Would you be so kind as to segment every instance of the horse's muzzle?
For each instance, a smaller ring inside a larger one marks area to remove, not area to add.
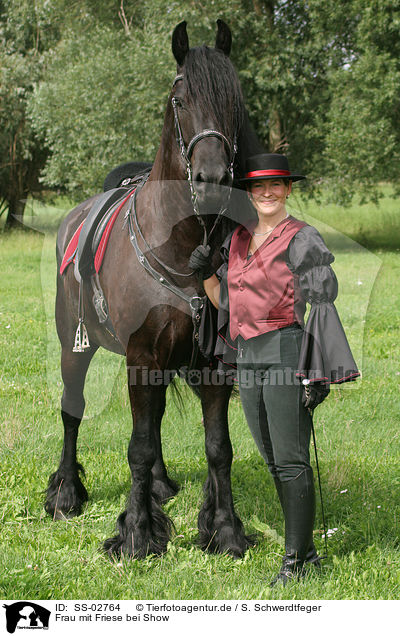
[[[200,169],[194,176],[193,183],[197,198],[197,201],[200,207],[206,207],[219,208],[226,200],[232,185],[232,177],[228,169],[224,168],[219,168],[212,170],[210,169],[206,171]]]

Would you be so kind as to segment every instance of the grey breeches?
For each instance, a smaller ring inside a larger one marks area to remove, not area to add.
[[[295,478],[306,468],[310,467],[309,447],[311,431],[311,415],[302,403],[302,385],[295,377],[299,356],[303,332],[300,326],[294,325],[246,340],[239,337],[237,366],[240,396],[247,421],[255,442],[273,477],[282,481],[288,481]]]

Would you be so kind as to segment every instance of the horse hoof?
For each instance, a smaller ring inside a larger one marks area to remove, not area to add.
[[[206,552],[220,554],[227,554],[233,558],[238,559],[242,558],[250,547],[254,547],[255,542],[252,538],[245,535],[239,537],[230,532],[220,533],[218,537],[216,532],[212,537],[199,537],[198,542],[201,548]]]
[[[57,471],[50,476],[46,496],[44,507],[47,513],[55,520],[65,520],[81,514],[83,505],[88,499],[88,494],[77,473],[71,476],[64,477]],[[82,466],[78,468],[83,471]]]
[[[254,543],[248,537],[244,536],[238,539],[237,537],[233,538],[232,537],[218,538],[214,537],[209,537],[208,541],[200,537],[199,542],[200,547],[206,552],[217,554],[227,554],[235,559],[239,559],[243,557],[248,549],[254,546]]]
[[[166,552],[167,545],[156,545],[154,541],[149,537],[145,539],[135,537],[133,532],[128,536],[123,538],[119,534],[104,541],[103,546],[103,551],[111,558],[119,558],[126,557],[139,560],[144,559],[148,556],[153,555],[158,556]]]
[[[253,535],[249,536],[245,534],[243,526],[239,518],[235,516],[232,524],[222,525],[218,527],[203,524],[204,519],[200,516],[199,523],[199,532],[198,543],[203,550],[212,553],[228,554],[234,558],[242,558],[247,550],[255,545],[256,541]]]
[[[65,521],[70,519],[81,514],[81,507],[77,508],[71,509],[67,511],[60,510],[59,508],[52,508],[51,505],[46,502],[45,507],[46,512],[52,517],[53,521]]]
[[[166,503],[170,499],[176,496],[180,489],[179,485],[174,481],[169,478],[165,480],[157,479],[153,479],[152,488],[152,494],[160,504]]]
[[[147,523],[135,524],[131,522],[127,511],[124,511],[119,517],[117,523],[118,534],[106,540],[103,545],[103,550],[111,557],[118,557],[125,556],[137,559],[143,559],[150,555],[160,555],[166,552],[172,524],[171,520],[163,513],[161,509],[154,510],[154,503],[152,519],[148,519]]]

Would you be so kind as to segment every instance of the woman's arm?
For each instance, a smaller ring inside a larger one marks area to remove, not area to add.
[[[219,308],[220,286],[220,282],[214,273],[212,276],[204,280],[203,283],[205,292],[212,303],[217,309]]]
[[[334,304],[338,291],[338,285],[336,277],[331,265],[334,259],[316,228],[308,225],[299,230],[289,244],[287,255],[287,264],[290,270],[298,276],[298,282],[302,298],[311,305],[309,316],[304,331],[299,360],[299,369],[297,375],[313,383],[335,384],[353,380],[360,375],[353,357],[339,317]]]

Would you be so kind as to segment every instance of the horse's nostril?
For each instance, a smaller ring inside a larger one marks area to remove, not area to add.
[[[227,171],[226,171],[220,182],[220,185],[225,186],[230,186],[232,181],[230,173]]]
[[[200,170],[194,177],[194,181],[199,184],[200,183],[206,183],[215,186],[231,186],[231,176],[229,172],[225,171],[222,173],[218,171],[213,171],[208,174]]]
[[[205,182],[208,181],[208,180],[205,175],[201,172],[199,172],[195,177],[195,181],[199,183]]]

